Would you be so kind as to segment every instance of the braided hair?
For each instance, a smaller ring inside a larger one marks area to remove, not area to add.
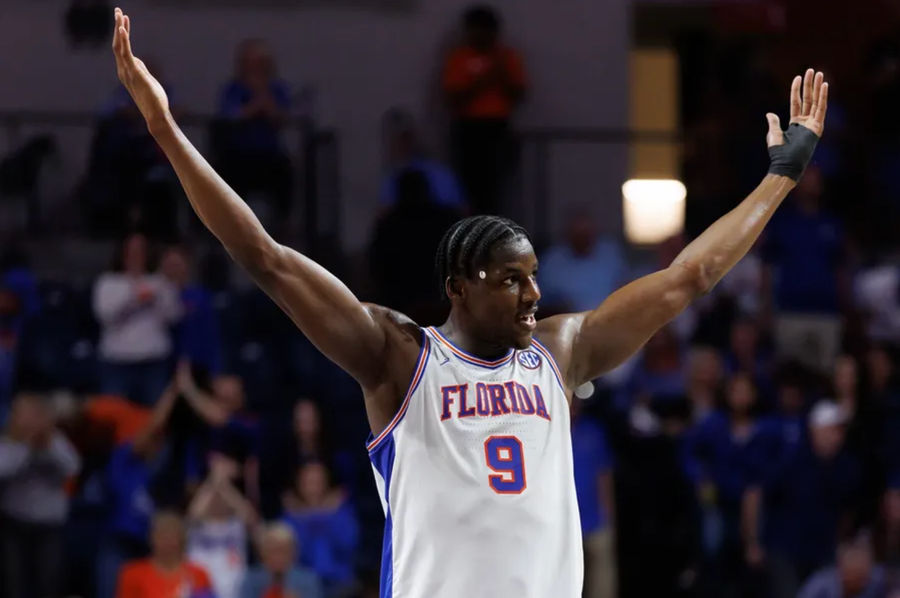
[[[491,250],[499,244],[522,238],[531,241],[526,229],[507,218],[489,215],[479,215],[466,218],[457,222],[446,231],[437,249],[435,264],[439,290],[442,297],[446,299],[445,282],[449,277],[458,276],[472,278],[477,267],[484,266],[489,259]]]

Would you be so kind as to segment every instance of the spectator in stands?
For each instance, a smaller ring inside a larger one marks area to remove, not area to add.
[[[354,510],[343,489],[332,485],[329,472],[323,463],[311,462],[304,465],[298,470],[294,489],[284,496],[284,522],[292,527],[300,544],[299,563],[312,568],[323,581],[327,596],[337,596],[353,587],[355,581],[354,560],[359,538],[359,530]]]
[[[194,282],[192,263],[188,249],[182,245],[172,245],[165,251],[160,263],[160,272],[180,294],[182,316],[174,331],[174,356],[202,366],[211,374],[218,374],[222,368],[222,346],[218,320],[212,304],[212,294],[199,283]]]
[[[181,312],[177,292],[164,277],[149,273],[147,239],[139,234],[133,234],[125,238],[118,253],[112,271],[101,274],[94,286],[93,303],[94,312],[101,325],[100,353],[101,365],[101,384],[103,392],[120,395],[149,406],[161,395],[169,379],[170,368],[168,361],[172,348],[169,328],[179,317]]]
[[[235,483],[254,505],[260,505],[259,469],[260,435],[259,424],[255,416],[247,411],[243,380],[237,375],[221,375],[213,379],[211,395],[189,389],[186,395],[192,407],[211,427],[209,435],[209,449],[234,461],[239,466]]]
[[[448,55],[443,74],[443,90],[453,114],[453,146],[454,162],[474,211],[478,213],[497,213],[501,208],[503,187],[510,167],[511,151],[510,120],[516,107],[523,99],[526,89],[526,75],[520,53],[500,42],[501,24],[500,16],[490,7],[479,5],[467,9],[463,17],[465,40]]]
[[[593,418],[583,414],[583,401],[576,399],[571,403],[572,421],[572,440],[576,491],[583,535],[586,560],[585,573],[585,596],[591,598],[614,598],[617,594],[617,569],[615,553],[615,519],[612,460],[603,427]]]
[[[830,401],[820,401],[809,414],[809,440],[798,450],[783,454],[781,459],[772,459],[767,466],[771,473],[766,481],[749,489],[745,503],[745,526],[747,553],[762,561],[763,547],[774,594],[778,598],[794,597],[802,580],[819,568],[827,565],[833,558],[839,534],[851,520],[859,489],[860,477],[858,462],[845,448],[846,416],[840,406]]]
[[[813,165],[807,171],[788,201],[779,209],[766,229],[765,256],[769,266],[768,283],[777,313],[775,320],[776,348],[780,357],[798,359],[804,364],[825,372],[838,354],[841,329],[839,311],[846,296],[842,267],[844,256],[844,235],[840,221],[820,207],[825,185],[820,171]]]
[[[116,598],[156,598],[172,596],[188,598],[214,598],[212,584],[206,571],[185,559],[185,532],[183,519],[176,512],[162,511],[154,515],[151,530],[151,553],[149,558],[134,561],[125,565],[120,572]]]
[[[287,218],[291,208],[292,174],[291,162],[280,136],[282,128],[288,123],[291,109],[291,93],[287,83],[278,78],[275,60],[267,43],[260,39],[247,39],[237,47],[234,79],[225,86],[220,95],[219,114],[224,120],[221,130],[214,137],[215,150],[226,178],[242,197],[249,198],[261,193],[273,206],[279,218]]]
[[[866,333],[869,339],[884,342],[900,343],[900,268],[893,260],[887,259],[862,269],[856,276],[854,282],[854,297],[856,307],[860,309],[866,317]]]
[[[213,454],[208,476],[194,495],[188,514],[190,525],[188,531],[188,557],[190,561],[204,568],[211,578],[216,598],[238,598],[248,560],[247,550],[248,540],[258,524],[258,516],[254,507],[233,484],[237,474],[237,463],[219,454]]]
[[[802,380],[801,371],[797,364],[786,364],[780,371],[775,391],[776,401],[774,413],[768,418],[768,422],[776,441],[782,448],[782,452],[789,453],[804,445],[807,436],[806,399],[805,388]]]
[[[428,154],[421,139],[412,115],[399,108],[393,108],[384,115],[383,127],[389,151],[388,170],[382,181],[379,200],[382,208],[390,208],[399,201],[399,178],[407,171],[421,172],[428,184],[430,200],[460,215],[468,209],[461,186],[454,172],[441,162]]]
[[[728,351],[725,358],[725,365],[727,373],[745,372],[750,374],[757,386],[765,406],[771,406],[774,392],[771,369],[772,365],[770,357],[761,345],[759,325],[754,320],[747,318],[739,318],[731,326]]]
[[[295,404],[293,412],[291,446],[285,453],[289,455],[286,464],[282,488],[290,488],[295,484],[297,472],[302,465],[311,462],[321,462],[333,472],[338,483],[343,486],[349,486],[354,480],[355,471],[353,455],[346,450],[338,447],[332,434],[324,422],[320,408],[312,399],[302,398]]]
[[[747,488],[763,483],[767,469],[774,461],[778,448],[767,428],[758,421],[755,411],[757,402],[756,389],[751,377],[744,373],[738,373],[729,380],[726,391],[727,411],[715,413],[695,426],[688,434],[685,445],[685,466],[688,477],[694,484],[703,510],[705,547],[708,561],[706,573],[729,592],[734,592],[747,577],[742,529],[742,505]],[[754,566],[760,564],[756,554],[746,558]]]
[[[627,266],[621,245],[614,239],[599,236],[597,220],[587,209],[577,209],[568,218],[566,242],[552,246],[545,251],[540,260],[539,280],[542,294],[542,301],[552,313],[593,310],[614,291],[627,281]]]
[[[616,401],[616,407],[625,410],[635,404],[651,406],[682,400],[686,389],[686,363],[677,339],[671,326],[667,326],[659,331],[648,341],[635,367],[625,385],[619,389]]]
[[[884,459],[881,454],[884,446],[884,423],[886,419],[886,405],[873,400],[863,387],[856,358],[847,354],[841,354],[834,363],[832,380],[832,398],[841,408],[846,420],[846,447],[859,460],[862,470],[861,507],[867,516],[874,517],[878,509],[884,485]]]
[[[159,487],[165,484],[167,463],[166,433],[178,396],[174,388],[170,387],[155,405],[152,412],[139,433],[131,439],[118,444],[111,454],[106,474],[109,516],[107,537],[103,540],[97,560],[97,598],[114,598],[119,569],[125,561],[146,557],[149,549],[148,541],[151,518],[154,512],[159,506]]]
[[[20,317],[24,320],[38,312],[41,305],[37,279],[29,264],[28,256],[25,249],[18,243],[13,240],[0,254],[0,286],[14,293],[17,297],[21,305]],[[21,326],[23,320],[16,323]]]
[[[297,542],[292,527],[283,523],[274,523],[267,526],[262,533],[260,541],[261,565],[254,567],[248,572],[241,589],[240,598],[324,598],[321,583],[313,571],[296,565],[297,551]]]
[[[0,439],[0,554],[2,595],[7,598],[57,597],[64,567],[63,558],[62,529],[67,515],[68,499],[64,486],[67,480],[79,473],[80,458],[69,442],[56,427],[53,415],[44,398],[35,394],[21,393],[14,400],[8,425]]]
[[[700,555],[700,536],[696,492],[684,473],[681,458],[685,429],[691,422],[686,403],[660,414],[660,425],[656,434],[623,434],[617,449],[616,472],[616,492],[619,499],[616,506],[618,556],[620,562],[621,596],[649,597],[654,596],[683,596],[700,595],[694,593]]]
[[[796,595],[797,598],[883,598],[887,595],[886,575],[882,566],[875,563],[871,539],[868,533],[864,532],[841,542],[837,552],[837,563],[813,575]]]
[[[4,423],[9,406],[17,363],[19,344],[26,320],[40,310],[40,301],[36,278],[30,269],[25,251],[17,242],[11,242],[7,248],[0,250],[0,307],[0,427]]]
[[[717,351],[713,347],[699,346],[691,349],[688,359],[687,396],[692,416],[694,422],[701,422],[718,408],[722,389],[723,377],[722,359]]]
[[[19,333],[21,316],[21,306],[18,298],[12,290],[0,286],[0,426],[5,421],[9,407],[15,378],[17,363],[17,353],[20,337]]]
[[[397,201],[389,211],[382,215],[377,223],[370,250],[370,265],[380,301],[418,321],[435,321],[443,312],[434,290],[432,273],[434,260],[442,234],[459,217],[456,212],[434,201],[426,175],[420,170],[408,169],[397,176]],[[401,269],[395,266],[399,263],[405,264]]]

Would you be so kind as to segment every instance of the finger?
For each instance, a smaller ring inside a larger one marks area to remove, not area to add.
[[[828,91],[829,86],[827,82],[823,82],[817,104],[817,109],[814,115],[815,121],[819,123],[820,126],[824,126],[825,119],[827,111]]]
[[[796,119],[800,119],[802,106],[801,103],[801,91],[802,77],[798,75],[793,79],[791,87],[790,106],[790,117],[792,122]]]
[[[813,69],[808,69],[804,75],[802,105],[801,117],[806,117],[810,115],[810,111],[812,100],[813,83],[814,73]]]
[[[123,39],[123,52],[127,58],[133,58],[133,56],[130,39],[130,35],[124,24],[120,29]],[[126,15],[123,20],[127,22],[128,17]]]
[[[126,32],[130,35],[131,31],[130,24],[130,18],[127,14],[124,17],[124,25]]]
[[[767,144],[770,147],[784,144],[784,139],[779,117],[773,113],[767,113],[766,116],[768,122],[769,128],[766,139]]]
[[[117,55],[118,51],[118,31],[121,23],[121,19],[122,13],[120,8],[116,8],[114,12],[114,27],[112,43],[113,50]]]
[[[817,72],[814,77],[813,90],[811,98],[811,103],[809,116],[813,117],[816,113],[822,85],[824,80],[824,76],[822,72]]]

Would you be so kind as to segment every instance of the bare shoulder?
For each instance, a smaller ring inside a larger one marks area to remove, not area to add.
[[[368,303],[363,303],[365,308],[373,319],[385,333],[386,352],[389,358],[395,356],[400,357],[400,362],[405,361],[404,357],[411,356],[414,363],[422,344],[422,329],[417,323],[403,313],[384,306]]]
[[[363,389],[366,402],[367,413],[371,429],[376,432],[384,429],[395,415],[400,406],[404,394],[414,373],[423,342],[423,335],[421,327],[406,315],[386,307],[374,304],[364,303],[364,307],[371,317],[384,332],[384,347],[382,358],[383,375],[379,383]]]

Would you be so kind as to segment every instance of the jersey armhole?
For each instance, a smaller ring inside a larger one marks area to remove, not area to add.
[[[424,373],[430,353],[430,338],[422,327],[422,345],[416,362],[416,366],[405,395],[400,407],[390,423],[375,437],[373,433],[370,433],[366,445],[367,451],[371,453],[379,447],[403,418],[407,410],[411,398],[420,383]]]
[[[532,342],[535,348],[546,358],[550,365],[556,379],[561,389],[566,396],[569,396],[565,386],[561,372],[555,359],[550,351],[541,343],[537,339],[533,337]]]

